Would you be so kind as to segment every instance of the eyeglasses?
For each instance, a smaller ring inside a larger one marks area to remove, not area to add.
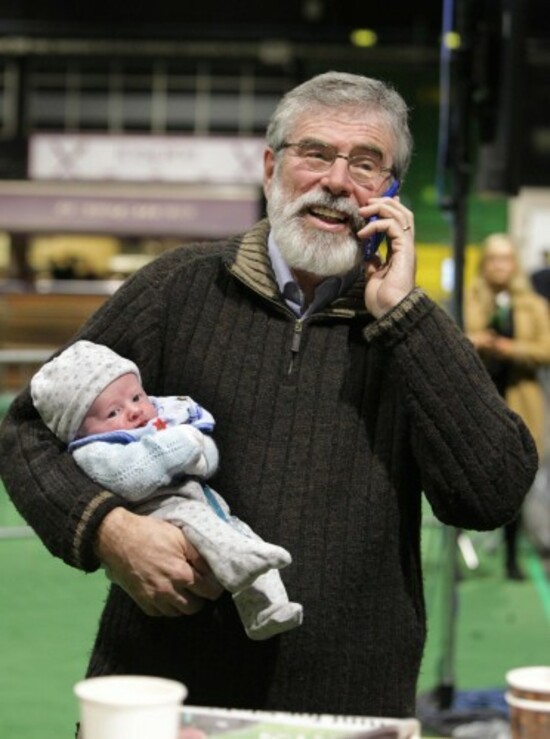
[[[378,162],[366,153],[351,154],[347,156],[338,152],[337,148],[332,145],[319,142],[310,142],[306,141],[296,143],[284,142],[278,150],[288,149],[301,160],[304,167],[310,171],[322,174],[329,171],[337,158],[347,160],[349,176],[358,184],[364,186],[376,186],[393,174],[392,169],[380,166]]]

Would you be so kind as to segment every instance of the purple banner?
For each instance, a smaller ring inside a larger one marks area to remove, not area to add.
[[[190,236],[214,238],[231,235],[247,228],[258,219],[260,211],[260,189],[253,188],[220,196],[213,190],[210,198],[206,192],[172,195],[160,196],[152,191],[117,194],[114,188],[97,188],[97,192],[78,193],[70,184],[63,190],[57,187],[37,193],[31,186],[25,190],[24,183],[20,183],[10,192],[8,182],[0,185],[0,230],[19,233],[60,232],[92,233],[117,235]]]

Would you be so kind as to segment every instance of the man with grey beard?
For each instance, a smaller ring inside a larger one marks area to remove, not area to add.
[[[379,80],[329,71],[302,84],[283,97],[268,126],[264,165],[268,217],[243,234],[223,242],[189,245],[170,251],[133,275],[79,332],[78,338],[105,344],[137,364],[146,387],[155,395],[179,395],[183,388],[217,418],[216,438],[223,462],[212,484],[222,490],[232,510],[264,538],[288,549],[294,562],[281,573],[290,597],[304,605],[303,625],[264,642],[246,640],[233,605],[179,529],[166,522],[137,516],[126,501],[86,479],[39,418],[26,389],[15,402],[1,430],[1,472],[12,499],[52,553],[86,572],[103,566],[112,583],[86,674],[135,673],[177,678],[187,685],[192,704],[291,711],[404,717],[415,713],[415,693],[426,633],[420,549],[421,498],[424,493],[440,521],[460,528],[493,529],[514,518],[537,470],[534,442],[520,419],[503,404],[473,348],[452,320],[415,283],[414,215],[395,194],[405,176],[412,152],[406,104],[397,92]],[[390,242],[385,253],[363,247],[380,233]]]

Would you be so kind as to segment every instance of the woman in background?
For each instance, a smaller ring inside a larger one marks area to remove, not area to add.
[[[544,450],[545,397],[538,376],[538,369],[550,362],[550,314],[547,301],[535,293],[528,279],[521,269],[513,242],[507,234],[492,234],[485,240],[479,267],[479,274],[465,297],[464,318],[466,333],[478,351],[500,393],[510,408],[522,417],[535,439],[540,459]],[[524,577],[517,560],[517,540],[520,527],[520,515],[504,527],[504,533],[506,574],[509,579],[520,580]]]

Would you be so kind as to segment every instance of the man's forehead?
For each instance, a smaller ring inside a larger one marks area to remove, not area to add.
[[[293,142],[304,141],[315,141],[340,147],[345,143],[347,149],[376,156],[382,157],[393,149],[393,136],[386,119],[378,110],[336,110],[324,108],[319,108],[303,114],[296,119],[286,139]]]

